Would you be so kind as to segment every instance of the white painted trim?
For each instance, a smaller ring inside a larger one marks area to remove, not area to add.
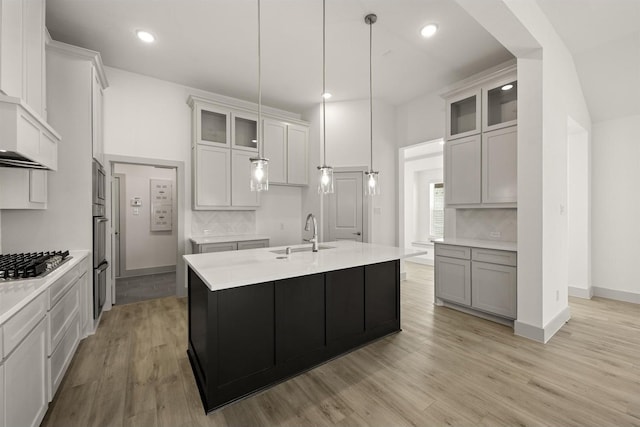
[[[95,51],[61,42],[52,39],[47,44],[46,48],[69,55],[92,61],[97,73],[103,90],[109,86],[100,52]]]
[[[516,320],[514,324],[514,334],[526,338],[542,343],[547,343],[551,337],[561,329],[564,324],[568,322],[571,316],[570,313],[570,308],[567,306],[549,322],[542,328]]]
[[[516,320],[514,323],[514,334],[519,336],[543,343],[544,341],[544,329]]]
[[[401,272],[400,275],[400,280],[403,281],[407,280],[407,273],[405,272]]]
[[[616,290],[599,287],[592,287],[593,296],[615,300],[625,302],[640,304],[640,293],[635,293],[633,292]]]
[[[569,286],[568,288],[568,292],[569,296],[582,298],[585,299],[590,299],[593,297],[594,293],[592,288],[583,288],[579,287]]]

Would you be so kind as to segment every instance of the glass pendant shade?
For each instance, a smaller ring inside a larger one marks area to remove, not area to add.
[[[330,194],[334,193],[333,178],[333,168],[329,166],[324,165],[318,167],[319,175],[318,194]]]
[[[251,191],[259,192],[268,190],[269,180],[269,168],[268,159],[262,158],[251,158],[251,181],[250,183],[251,187]]]
[[[379,195],[380,193],[379,173],[376,171],[369,171],[365,173],[365,195],[372,196]]]

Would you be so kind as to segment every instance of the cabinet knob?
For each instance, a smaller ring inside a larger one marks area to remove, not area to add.
[[[361,235],[361,232],[358,232],[354,233],[351,234],[359,236]]]

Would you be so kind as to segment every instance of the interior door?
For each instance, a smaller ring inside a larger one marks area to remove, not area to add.
[[[329,196],[329,241],[340,240],[350,240],[363,242],[363,172],[334,172],[334,193]]]

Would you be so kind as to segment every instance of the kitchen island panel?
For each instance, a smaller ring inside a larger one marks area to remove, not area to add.
[[[375,334],[381,332],[391,332],[400,328],[400,299],[398,277],[399,279],[399,263],[392,261],[383,263],[368,265],[365,268],[365,279],[366,283],[365,296],[365,305],[366,309],[365,316],[367,334]]]
[[[218,377],[221,386],[273,368],[275,363],[274,298],[274,283],[270,282],[220,291],[218,297],[218,317],[217,321],[218,337]]]
[[[360,340],[365,331],[364,306],[364,266],[354,268],[334,271],[326,273],[327,326],[327,344],[340,347],[339,343]]]
[[[324,349],[326,344],[325,335],[325,282],[323,273],[289,279],[276,282],[276,354],[278,363],[290,363],[294,360],[302,357],[312,355]]]

